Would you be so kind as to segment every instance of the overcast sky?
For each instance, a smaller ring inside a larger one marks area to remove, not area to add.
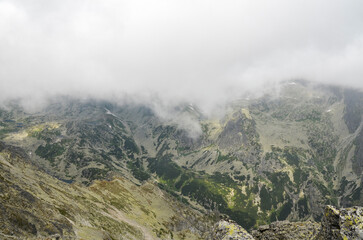
[[[165,105],[181,102],[194,102],[207,109],[214,105],[242,95],[247,91],[256,91],[273,86],[277,81],[301,78],[318,82],[340,84],[363,88],[363,1],[359,0],[237,0],[220,1],[208,0],[165,0],[161,1],[79,0],[0,0],[0,102],[10,98],[20,97],[30,104],[42,103],[45,98],[57,95],[66,95],[112,99],[131,99],[143,102],[157,97]]]

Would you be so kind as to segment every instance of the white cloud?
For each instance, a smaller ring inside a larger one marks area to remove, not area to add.
[[[91,1],[71,0],[57,1],[35,0],[0,0],[0,102],[10,98],[22,98],[29,104],[42,102],[42,99],[56,95],[66,95],[112,99],[132,98],[136,101],[148,102],[154,95],[171,105],[181,102],[195,102],[207,111],[212,111],[213,107],[248,91],[257,92],[281,80],[300,78],[327,83],[342,84],[363,88],[363,67],[363,2],[356,0],[347,1],[339,0],[296,0],[204,1],[168,1],[164,0],[150,1]]]

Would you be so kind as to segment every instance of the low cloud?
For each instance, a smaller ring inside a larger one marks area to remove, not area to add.
[[[210,113],[231,99],[253,94],[260,94],[282,80],[299,78],[318,82],[345,85],[362,89],[363,64],[363,2],[358,0],[347,1],[329,0],[306,1],[301,0],[293,1],[284,0],[230,1],[161,1],[91,1],[71,0],[57,1],[35,0],[30,1],[16,0],[0,0],[0,103],[12,99],[20,99],[31,109],[46,103],[47,99],[61,95],[83,98],[97,98],[120,102],[129,101],[149,104],[157,98],[167,108],[182,103],[195,103],[205,112]]]

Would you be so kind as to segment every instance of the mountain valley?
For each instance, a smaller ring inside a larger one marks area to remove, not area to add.
[[[250,232],[260,226],[277,221],[322,221],[325,206],[347,207],[363,205],[362,177],[363,163],[363,92],[334,86],[316,85],[303,81],[290,81],[282,84],[279,92],[256,98],[235,100],[228,104],[223,115],[217,114],[210,116],[192,104],[181,104],[174,109],[172,118],[161,118],[150,106],[133,104],[118,104],[108,101],[65,98],[51,103],[44,109],[35,113],[27,113],[19,105],[12,103],[0,109],[0,187],[1,201],[0,236],[19,238],[60,237],[66,239],[211,239],[213,225],[221,219],[231,219]]]

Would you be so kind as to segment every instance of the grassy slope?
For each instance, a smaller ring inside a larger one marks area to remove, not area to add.
[[[204,228],[212,223],[210,219],[174,200],[151,183],[146,183],[138,187],[129,181],[121,178],[117,178],[111,181],[97,181],[88,187],[77,184],[68,184],[58,180],[38,170],[33,166],[29,164],[25,154],[21,149],[7,146],[0,153],[0,169],[1,207],[0,222],[2,236],[35,237],[46,236],[58,234],[66,238],[95,239],[145,239],[168,238],[172,236],[176,239],[195,239],[199,237],[198,232],[202,233],[198,228]]]

